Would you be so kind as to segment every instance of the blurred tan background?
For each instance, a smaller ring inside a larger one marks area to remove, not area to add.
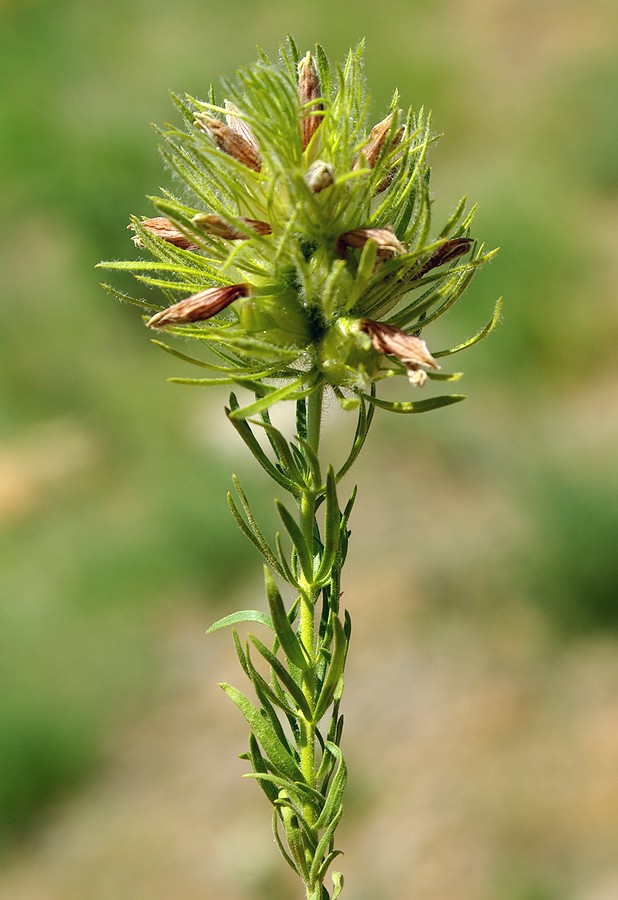
[[[468,402],[415,420],[379,414],[356,477],[361,486],[344,599],[355,625],[347,688],[345,749],[352,775],[339,843],[349,900],[615,900],[618,896],[618,353],[618,23],[614,0],[444,0],[348,4],[178,0],[95,3],[0,2],[0,169],[2,206],[0,348],[0,896],[4,900],[287,900],[300,894],[271,842],[268,806],[256,786],[240,779],[246,727],[215,682],[240,680],[230,635],[203,636],[214,617],[263,602],[258,561],[235,528],[224,504],[232,468],[241,475],[266,524],[274,525],[270,492],[222,416],[225,394],[167,385],[175,363],[151,347],[137,311],[116,304],[100,290],[96,261],[133,254],[126,227],[130,213],[151,214],[145,196],[169,185],[149,122],[176,121],[169,89],[205,96],[209,84],[254,60],[256,43],[272,54],[288,31],[303,50],[320,41],[335,61],[366,35],[366,71],[377,121],[398,85],[403,103],[432,108],[436,130],[446,133],[432,157],[437,226],[463,193],[480,206],[474,235],[503,251],[477,278],[460,308],[427,338],[433,348],[472,333],[486,321],[497,296],[505,295],[504,322],[488,342],[456,359]],[[328,414],[333,449],[347,425],[333,407]]]

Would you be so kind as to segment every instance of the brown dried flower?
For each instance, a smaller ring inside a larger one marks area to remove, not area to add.
[[[162,216],[143,220],[139,223],[141,227],[145,228],[154,235],[175,246],[184,249],[193,250],[197,250],[198,246],[193,242],[174,225],[170,220]],[[144,245],[139,235],[135,234],[132,239],[136,247],[143,248]],[[128,227],[134,230],[136,225],[132,223]]]
[[[429,351],[424,340],[392,326],[367,319],[363,319],[360,324],[360,329],[369,335],[373,348],[378,352],[394,356],[406,366],[410,383],[420,387],[425,383],[427,376],[421,367],[438,370],[440,367]]]
[[[305,150],[321,122],[324,106],[321,100],[321,86],[316,63],[309,51],[299,64],[299,98],[302,112],[301,125],[302,149]]]
[[[362,249],[369,239],[374,241],[378,246],[377,255],[379,260],[386,260],[405,253],[405,248],[397,238],[391,226],[386,225],[380,228],[364,228],[356,229],[343,233],[338,239],[338,244],[344,251],[347,246]]]
[[[251,128],[248,124],[242,117],[237,107],[229,101],[225,99],[224,106],[227,111],[226,116],[226,121],[229,127],[251,145],[256,155],[259,156],[259,145]]]
[[[368,142],[363,149],[362,152],[369,167],[373,168],[380,154],[384,147],[391,129],[393,117],[394,113],[390,113],[387,117],[373,127],[370,133]],[[395,133],[390,143],[391,150],[393,149],[401,142],[404,131],[403,125]]]
[[[205,113],[201,113],[196,116],[195,126],[210,134],[217,147],[224,152],[254,171],[259,172],[261,168],[261,158],[255,138],[251,135],[251,140],[247,136],[246,129],[240,119],[232,115],[228,115],[228,119],[234,120],[233,126]]]
[[[451,261],[465,254],[470,248],[473,243],[473,239],[466,237],[461,237],[445,241],[440,247],[433,252],[427,261],[414,275],[415,279],[421,277],[432,269]]]
[[[249,286],[245,283],[228,286],[210,288],[190,296],[166,309],[160,311],[150,318],[146,325],[153,328],[159,328],[169,325],[185,324],[209,319],[240,297],[245,297],[249,292]]]
[[[201,230],[210,235],[228,240],[241,240],[246,239],[247,235],[238,228],[231,225],[221,216],[217,214],[198,214],[192,217],[192,222]],[[271,228],[269,224],[263,221],[245,218],[239,220],[250,229],[258,234],[265,235],[271,233]]]

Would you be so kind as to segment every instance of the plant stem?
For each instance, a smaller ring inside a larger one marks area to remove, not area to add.
[[[315,635],[315,607],[319,590],[304,578],[301,582],[301,600],[299,634],[302,642],[311,660],[311,665],[305,674],[303,682],[303,692],[310,706],[314,706],[316,682],[315,674],[316,658]],[[315,738],[316,724],[308,723],[301,723],[301,735],[300,758],[301,770],[308,784],[312,787],[316,787]],[[319,485],[305,491],[299,501],[300,527],[307,545],[313,553],[314,536],[315,508]],[[321,422],[323,390],[321,389],[310,396],[307,403],[307,441],[313,451],[318,454]],[[310,803],[304,811],[311,826],[314,814]]]

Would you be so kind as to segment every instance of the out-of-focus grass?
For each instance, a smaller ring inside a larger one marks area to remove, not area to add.
[[[378,420],[375,457],[392,460],[391,477],[431,505],[456,484],[462,492],[462,520],[478,515],[474,490],[515,499],[525,537],[505,527],[504,540],[475,567],[474,591],[453,590],[468,570],[456,544],[426,546],[427,575],[461,602],[495,604],[497,583],[541,603],[559,631],[617,626],[614,554],[618,498],[593,471],[611,460],[617,434],[606,423],[615,413],[616,256],[617,174],[616,46],[611,31],[612,2],[470,4],[393,2],[383,17],[368,0],[340,6],[321,0],[305,5],[230,3],[110,2],[102,6],[30,1],[0,5],[0,156],[4,235],[0,251],[0,507],[2,595],[0,610],[0,837],[12,835],[102,757],[106,732],[153,691],[161,631],[185,596],[223,605],[251,557],[227,516],[224,497],[234,440],[222,416],[223,395],[209,396],[164,384],[175,364],[150,347],[138,316],[101,293],[93,266],[100,257],[124,257],[134,252],[124,227],[130,212],[150,212],[144,195],[171,181],[161,168],[148,122],[175,118],[167,89],[204,94],[209,83],[252,59],[256,42],[271,52],[287,30],[304,46],[319,40],[335,58],[366,34],[368,79],[379,118],[396,84],[407,102],[434,108],[436,129],[446,133],[433,158],[437,214],[445,214],[464,190],[481,203],[476,232],[502,252],[472,286],[472,297],[442,330],[427,336],[433,348],[481,326],[498,294],[505,294],[505,325],[483,346],[452,363],[468,372],[463,385],[473,402],[421,422]],[[419,487],[412,445],[438,461]],[[547,477],[564,447],[574,447],[567,476]],[[538,542],[538,553],[521,564],[527,542]],[[513,896],[543,896],[533,885]]]

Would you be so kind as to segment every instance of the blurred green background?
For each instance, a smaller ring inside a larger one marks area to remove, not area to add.
[[[240,777],[244,732],[214,683],[236,675],[231,642],[202,636],[209,623],[224,611],[259,602],[258,562],[233,526],[224,501],[231,469],[240,472],[268,523],[271,489],[253,470],[222,416],[224,396],[166,384],[178,368],[150,345],[138,313],[115,303],[99,289],[95,262],[134,253],[125,227],[130,213],[151,214],[146,196],[168,185],[149,122],[177,121],[168,90],[204,96],[211,82],[254,60],[256,43],[273,55],[287,31],[303,50],[319,41],[335,61],[366,36],[366,74],[377,122],[397,85],[404,104],[430,107],[443,138],[432,154],[436,227],[463,193],[480,205],[474,235],[502,251],[474,282],[463,304],[428,339],[432,348],[472,333],[486,321],[499,294],[505,297],[504,321],[491,339],[457,360],[469,402],[412,421],[380,414],[358,474],[361,491],[346,599],[359,634],[351,662],[348,749],[353,775],[342,841],[351,898],[418,896],[424,900],[613,900],[618,894],[618,472],[618,304],[618,25],[614,0],[446,0],[343,4],[185,0],[91,3],[0,2],[0,162],[2,207],[0,353],[0,896],[9,900],[156,898],[284,898],[297,895],[270,845],[267,808]],[[345,426],[332,408],[333,445]]]

